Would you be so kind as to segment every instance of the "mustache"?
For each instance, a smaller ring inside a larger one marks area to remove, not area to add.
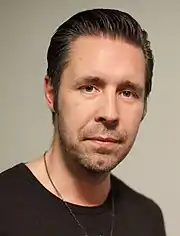
[[[126,141],[127,137],[127,133],[125,131],[121,131],[109,130],[107,128],[98,126],[94,126],[94,127],[87,128],[82,131],[80,135],[80,139],[83,140],[90,139],[94,137],[103,137],[110,138],[115,140],[119,143],[122,143]]]

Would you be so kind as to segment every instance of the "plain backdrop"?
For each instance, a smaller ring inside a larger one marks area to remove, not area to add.
[[[84,0],[67,1],[57,0],[10,0],[0,0],[0,152],[0,172],[20,162],[36,158],[50,146],[52,135],[51,115],[45,103],[43,91],[43,78],[46,72],[46,54],[50,39],[56,28],[66,19],[78,11],[90,8],[101,7],[117,8],[131,13],[148,32],[155,55],[155,70],[153,80],[153,90],[149,101],[147,116],[142,124],[136,143],[128,157],[116,169],[114,173],[132,187],[156,201],[160,206],[163,212],[168,236],[180,236],[180,160],[179,141],[180,127],[179,123],[180,107],[180,26],[180,1],[149,0],[92,0],[88,1]]]

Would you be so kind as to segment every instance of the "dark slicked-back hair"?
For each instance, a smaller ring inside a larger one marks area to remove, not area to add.
[[[54,108],[57,112],[58,93],[60,84],[61,76],[65,68],[68,64],[69,58],[69,53],[71,49],[71,45],[78,37],[83,36],[102,36],[109,37],[113,39],[122,39],[129,43],[141,48],[144,54],[146,66],[146,72],[145,77],[146,81],[145,86],[145,100],[148,96],[151,91],[154,61],[152,51],[150,47],[150,43],[148,39],[148,35],[146,31],[142,29],[138,22],[130,15],[128,13],[113,9],[93,9],[80,12],[71,17],[58,28],[52,37],[48,51],[47,58],[48,63],[47,74],[50,80],[54,93]],[[53,121],[54,123],[55,114],[53,111]]]

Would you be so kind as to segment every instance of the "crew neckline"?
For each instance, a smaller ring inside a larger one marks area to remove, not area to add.
[[[51,203],[56,204],[57,208],[59,205],[59,204],[64,206],[65,210],[67,210],[67,209],[63,201],[41,184],[41,183],[26,165],[25,163],[21,163],[15,166],[20,169],[26,177],[28,181],[38,193],[42,195],[42,198],[47,198],[47,201],[51,200]],[[106,199],[101,205],[95,206],[83,206],[67,202],[67,203],[70,207],[74,213],[79,214],[101,214],[107,211],[111,211],[112,207],[111,195],[113,190],[114,196],[114,201],[115,201],[114,182],[114,177],[111,173],[111,189]]]

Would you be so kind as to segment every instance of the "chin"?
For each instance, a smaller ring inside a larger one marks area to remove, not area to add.
[[[80,164],[87,170],[96,173],[108,173],[112,171],[124,158],[120,159],[115,158],[107,156],[103,156],[103,159],[102,157],[98,158],[99,157],[93,158],[87,158],[83,160],[81,158],[81,162]]]

